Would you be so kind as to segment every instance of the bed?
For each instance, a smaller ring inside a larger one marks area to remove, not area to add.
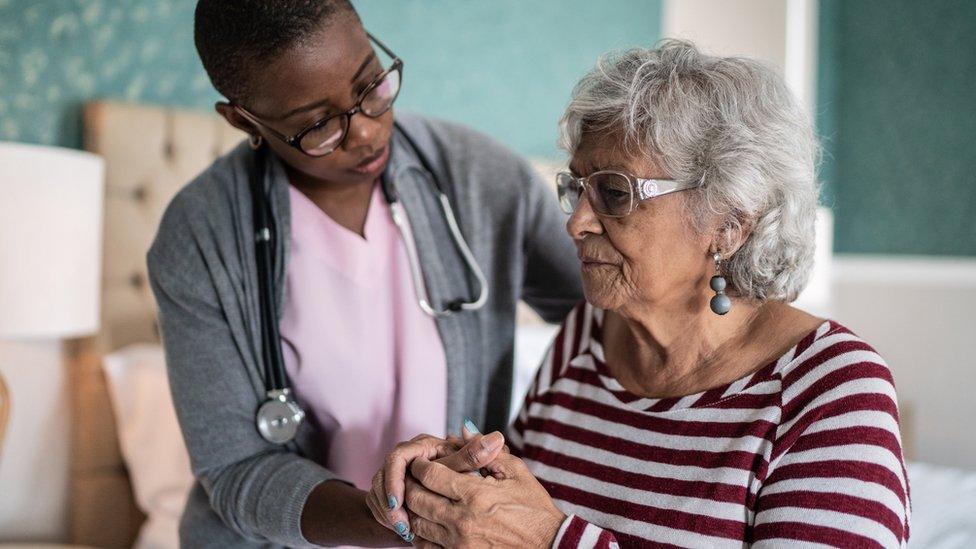
[[[144,257],[164,208],[175,192],[219,155],[236,145],[244,136],[214,115],[150,106],[97,101],[85,107],[85,148],[106,157],[107,173],[102,310],[102,329],[96,337],[76,340],[69,345],[73,423],[69,515],[71,544],[110,548],[132,547],[147,519],[134,497],[132,468],[123,457],[105,363],[127,348],[128,356],[160,358],[155,318],[155,304],[148,286]],[[923,464],[910,464],[913,505],[912,546],[953,548],[976,546],[976,473]],[[515,394],[520,397],[553,333],[553,328],[526,321],[518,330],[516,354],[517,369]],[[905,409],[906,448],[911,456],[911,412]],[[169,402],[165,387],[156,387],[161,401]],[[553,165],[540,167],[542,171],[552,171]],[[519,321],[529,318],[522,310]]]

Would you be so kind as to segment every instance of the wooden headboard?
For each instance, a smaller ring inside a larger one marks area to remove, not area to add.
[[[244,135],[215,115],[164,108],[112,102],[97,102],[86,105],[84,113],[85,149],[106,158],[106,178],[101,332],[95,337],[70,342],[67,348],[73,413],[70,501],[70,541],[75,544],[111,548],[131,546],[145,517],[135,505],[126,469],[121,457],[106,380],[101,367],[101,356],[131,343],[158,342],[154,299],[148,284],[145,257],[165,208],[174,194],[216,158],[240,142]]]

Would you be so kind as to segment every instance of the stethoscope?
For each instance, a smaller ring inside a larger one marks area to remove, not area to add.
[[[256,411],[256,426],[263,438],[272,443],[285,444],[293,440],[306,414],[293,398],[288,384],[281,347],[274,296],[273,268],[274,222],[264,187],[266,175],[266,146],[260,146],[255,152],[254,169],[250,177],[250,189],[254,211],[255,248],[256,256],[266,399]],[[449,200],[435,174],[430,161],[400,124],[395,122],[394,127],[415,152],[422,166],[421,175],[431,183],[452,238],[468,269],[481,287],[478,296],[473,302],[460,298],[451,301],[442,309],[435,309],[427,292],[416,246],[406,227],[406,215],[397,193],[395,180],[400,176],[399,171],[393,178],[381,177],[381,189],[405,246],[418,305],[427,314],[436,318],[463,311],[478,310],[484,306],[488,298],[487,281],[461,232]]]

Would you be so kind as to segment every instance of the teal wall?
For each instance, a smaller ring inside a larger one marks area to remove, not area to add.
[[[820,0],[819,38],[818,127],[824,139],[825,155],[822,175],[827,185],[825,199],[835,209],[835,251],[857,253],[976,255],[976,2],[965,0]]]
[[[97,97],[209,109],[217,98],[197,58],[192,38],[193,0],[0,0],[0,139],[72,147],[81,146],[81,108],[84,102]]]
[[[976,31],[976,3],[962,0],[859,0],[821,0],[817,123],[825,145],[825,200],[835,211],[837,252],[976,255]],[[405,81],[400,106],[470,123],[529,155],[555,157],[555,125],[573,84],[603,51],[656,41],[660,34],[661,1],[625,0],[552,0],[475,2],[470,0],[353,0],[366,25],[405,60]],[[201,68],[192,41],[193,0],[0,0],[0,139],[75,147],[81,144],[81,105],[90,99],[109,98],[210,110],[217,97]]]
[[[611,48],[654,43],[660,32],[660,1],[616,0],[597,3],[586,0],[552,0],[475,2],[467,0],[353,0],[367,26],[405,60],[405,80],[401,106],[468,123],[497,137],[527,155],[555,156],[555,126],[573,84],[601,53]],[[210,110],[217,97],[198,61],[192,39],[193,0],[0,0],[0,139],[75,147],[81,146],[81,105],[90,99],[109,98]]]
[[[366,27],[405,60],[404,87],[399,103],[407,108],[433,113],[478,127],[528,155],[556,157],[556,125],[576,81],[608,50],[642,45],[650,46],[660,38],[661,1],[633,0],[594,1],[590,0],[499,0],[477,2],[468,0],[353,0]]]

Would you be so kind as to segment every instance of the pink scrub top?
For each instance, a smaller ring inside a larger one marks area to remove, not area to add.
[[[379,186],[375,184],[365,223],[365,238],[339,225],[296,188],[289,186],[291,213],[291,250],[286,272],[285,302],[280,332],[287,373],[296,398],[323,435],[325,466],[360,489],[369,490],[372,478],[394,445],[424,432],[443,437],[446,423],[446,359],[435,320],[419,309],[404,245]]]

